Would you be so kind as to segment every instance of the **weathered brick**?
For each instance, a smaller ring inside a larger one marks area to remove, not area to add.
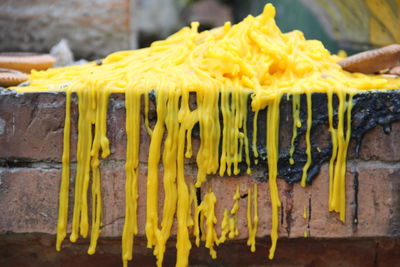
[[[398,266],[400,262],[400,245],[398,240],[382,239],[363,239],[345,240],[341,239],[325,240],[298,238],[300,239],[283,239],[279,241],[279,245],[273,261],[267,260],[267,254],[270,243],[265,239],[257,240],[257,248],[255,252],[251,253],[244,241],[236,241],[225,243],[217,247],[217,259],[212,260],[207,249],[203,247],[198,248],[193,247],[190,254],[190,266],[279,266],[358,266],[362,267],[377,266]],[[100,239],[95,255],[87,255],[88,242],[78,242],[74,245],[66,241],[61,252],[57,252],[54,248],[54,237],[50,235],[35,234],[31,235],[4,235],[0,237],[0,266],[26,266],[30,267],[43,266],[121,266],[121,239]],[[151,250],[146,248],[146,240],[137,237],[134,244],[133,259],[128,266],[153,266],[156,262]],[[176,250],[174,242],[169,242],[164,259],[164,266],[174,266],[176,258]]]
[[[397,142],[398,123],[394,123],[392,135],[384,135],[378,127],[365,136],[361,152],[361,160],[348,160],[346,191],[347,205],[347,219],[345,223],[341,222],[337,214],[328,211],[328,201],[329,181],[327,164],[323,165],[321,172],[310,187],[303,188],[298,184],[290,185],[278,178],[279,193],[282,204],[279,216],[279,237],[300,240],[294,242],[314,242],[314,238],[326,238],[330,239],[347,238],[335,249],[344,255],[349,242],[354,238],[397,237],[400,232],[400,198],[398,194],[400,187],[400,166],[397,162],[398,155],[394,146]],[[16,159],[9,167],[0,169],[0,222],[0,234],[10,233],[29,233],[36,232],[50,234],[54,237],[58,211],[58,194],[61,175],[61,164],[62,142],[65,106],[64,94],[43,93],[41,94],[4,94],[0,99],[0,159],[12,162]],[[102,160],[101,168],[102,178],[103,222],[101,237],[121,237],[125,214],[125,159],[126,147],[124,99],[122,95],[112,95],[110,99],[108,119],[108,134],[112,153],[108,159]],[[271,208],[268,183],[259,183],[256,179],[264,176],[264,168],[255,168],[251,176],[229,177],[210,176],[201,189],[202,196],[211,187],[217,196],[216,215],[218,221],[216,227],[219,234],[224,208],[231,210],[233,203],[233,195],[238,183],[242,197],[239,201],[239,235],[236,239],[246,239],[248,231],[246,214],[247,204],[247,188],[258,182],[259,198],[259,226],[257,235],[265,244],[259,247],[255,254],[243,255],[242,265],[250,262],[257,266],[266,255],[271,225]],[[138,225],[140,230],[136,239],[140,245],[145,235],[147,166],[150,139],[142,123],[141,128]],[[318,251],[326,258],[316,256],[310,261],[304,257],[300,257],[295,252],[289,253],[281,247],[280,239],[274,263],[290,265],[297,256],[299,264],[327,265],[327,259],[338,257],[337,251],[324,252],[314,247],[309,250]],[[357,253],[364,250],[369,255],[378,255],[376,262],[380,262],[380,255],[390,257],[398,262],[398,255],[382,245],[379,253],[375,251],[375,244],[370,243],[352,247]],[[163,168],[160,166],[158,191],[159,225],[162,218],[164,200],[163,177]],[[75,151],[77,132],[76,126],[78,118],[76,98],[73,103],[71,146],[73,155]],[[355,170],[359,172],[358,215],[358,225],[353,224],[355,210],[353,182]],[[185,174],[188,183],[195,180],[197,170],[194,156],[186,161]],[[229,248],[235,247],[234,243],[227,243],[218,249],[220,257],[216,264],[227,264],[226,258],[233,258],[229,254]],[[289,119],[282,127],[282,139],[286,145],[291,138],[291,124]],[[320,127],[314,134],[321,143],[326,144],[325,127]],[[365,258],[356,256],[353,260],[360,266],[366,266],[364,262],[371,262],[371,257]],[[146,263],[153,256],[144,247],[137,250],[145,255]],[[311,203],[311,218],[303,219],[304,205],[309,209]],[[194,152],[198,148],[199,142],[198,138],[193,138]],[[311,239],[302,239],[304,232],[309,230]],[[37,241],[47,246],[52,246],[45,238]],[[74,181],[75,163],[72,163],[71,181]],[[194,255],[207,255],[205,250],[197,250]],[[207,261],[197,260],[194,256],[195,262],[202,264],[211,264]],[[172,228],[172,236],[176,235],[176,221]],[[166,260],[174,263],[174,255]],[[73,187],[72,182],[70,199],[72,203]],[[72,204],[70,205],[70,221],[72,218]],[[339,261],[335,263],[346,265],[346,261]],[[75,162],[75,155],[70,159]],[[69,248],[67,240],[64,245]],[[88,242],[82,239],[78,242]]]
[[[340,222],[338,214],[328,211],[329,181],[327,164],[323,167],[320,173],[311,186],[303,188],[298,184],[288,185],[279,178],[278,183],[281,203],[279,233],[290,238],[303,237],[306,230],[311,236],[321,238],[367,237],[388,236],[393,232],[398,232],[398,202],[393,188],[399,189],[395,176],[400,171],[397,166],[392,166],[376,163],[364,163],[357,165],[350,163],[348,167],[346,186],[346,197],[347,201],[346,210],[347,218],[345,223]],[[236,189],[236,185],[240,185],[241,195],[245,197],[240,199],[239,218],[238,226],[240,234],[238,238],[243,238],[247,236],[247,221],[246,216],[247,200],[245,196],[248,187],[257,182],[253,178],[244,176],[240,177],[212,177],[209,183],[203,186],[204,193],[210,185],[217,197],[216,212],[218,220],[217,229],[223,217],[224,208],[230,209],[233,204],[232,198]],[[259,192],[259,207],[260,221],[257,236],[261,237],[269,235],[271,224],[271,214],[268,183],[262,183],[258,184]],[[354,175],[351,169],[357,170],[359,175],[358,212],[358,225],[353,224],[355,208],[353,183]],[[303,219],[304,205],[307,210],[307,218]],[[310,203],[311,205],[311,216],[309,220]]]
[[[238,220],[238,224],[239,235],[235,239],[242,239],[248,237],[248,230],[246,213],[247,211],[247,198],[248,188],[250,188],[253,194],[253,186],[256,182],[258,189],[258,211],[259,221],[257,235],[259,237],[263,237],[269,234],[271,226],[271,204],[268,183],[258,183],[255,179],[248,176],[241,176],[239,177],[212,177],[207,184],[203,184],[202,189],[203,196],[210,187],[216,196],[217,200],[215,208],[215,213],[218,221],[216,227],[218,234],[220,234],[221,230],[220,226],[222,221],[225,209],[231,210],[234,203],[233,197],[236,191],[236,186],[239,185],[241,197],[239,201]],[[281,190],[284,182],[281,179],[278,183],[278,186]],[[280,191],[280,197],[282,200],[282,190]]]
[[[0,96],[0,118],[4,123],[3,129],[0,134],[0,159],[13,159],[22,158],[31,161],[60,161],[62,152],[62,146],[65,110],[65,99],[64,95],[57,93],[23,94],[17,94],[9,93]],[[74,127],[71,132],[72,136],[72,140],[76,139]],[[76,125],[73,120],[72,125]]]
[[[121,236],[123,229],[125,214],[125,168],[122,166],[113,166],[110,163],[107,167],[102,169],[102,194],[104,206],[103,207],[103,217],[102,236],[110,237]],[[143,164],[139,165],[138,190],[139,194],[138,199],[138,211],[137,215],[138,221],[138,236],[145,236],[146,210],[147,188],[147,165]],[[163,216],[164,196],[163,172],[161,168],[159,172],[158,195],[158,206],[159,228]],[[194,181],[192,170],[188,170],[186,178],[188,184]],[[173,235],[176,234],[176,222],[175,220],[171,230]]]
[[[400,150],[396,148],[400,147],[400,122],[396,122],[391,125],[392,129],[390,133],[386,134],[383,130],[382,126],[378,126],[366,133],[362,139],[360,153],[360,159],[368,161],[371,160],[380,160],[390,162],[396,162],[400,160]],[[353,140],[349,148],[349,158],[355,158],[355,143]]]
[[[384,240],[376,242],[376,259],[375,261],[377,266],[383,267],[398,266],[400,265],[400,249],[396,249],[400,244],[400,243],[399,239],[387,239],[389,240]]]
[[[65,97],[63,93],[30,93],[20,94],[6,93],[0,99],[0,144],[1,148],[0,153],[0,159],[24,159],[28,161],[61,161],[63,145],[62,141],[65,115]],[[396,148],[400,135],[400,123],[393,123],[391,134],[385,134],[379,126],[367,133],[362,141],[360,160],[380,160],[394,162],[400,159],[400,155]],[[126,156],[125,109],[124,96],[119,94],[111,94],[107,122],[107,135],[110,141],[111,154],[110,159],[124,160]],[[292,133],[291,116],[284,115],[290,111],[286,105],[282,115],[281,132],[281,150],[289,150]],[[77,108],[77,101],[75,97],[72,104],[71,127],[71,161],[75,160],[78,115]],[[331,140],[326,125],[322,125],[315,128],[312,134],[313,143],[323,147]],[[145,129],[144,123],[144,117],[142,113],[140,153],[140,162],[147,162],[150,138]],[[198,138],[193,138],[193,155],[190,159],[186,159],[187,163],[195,162],[199,143]],[[351,142],[348,154],[349,159],[354,158],[354,149],[355,143]],[[300,148],[304,148],[304,136],[299,138]]]
[[[55,234],[58,212],[58,191],[60,180],[61,171],[57,169],[44,169],[16,168],[10,169],[0,168],[0,234],[11,233],[30,233],[37,232]]]
[[[61,158],[63,149],[63,139],[65,112],[65,97],[64,93],[30,93],[16,94],[11,92],[1,96],[0,101],[0,148],[0,159],[7,161],[11,160],[33,162],[46,161],[61,162]],[[115,94],[111,95],[107,120],[107,136],[110,141],[110,149],[111,153],[108,159],[125,160],[126,155],[125,111],[124,99],[122,95]],[[71,138],[70,136],[71,162],[76,161],[76,148],[78,132],[77,127],[78,118],[77,99],[78,98],[74,97],[71,106]],[[141,124],[140,162],[147,162],[148,158],[148,150],[150,138],[145,129],[144,124]]]

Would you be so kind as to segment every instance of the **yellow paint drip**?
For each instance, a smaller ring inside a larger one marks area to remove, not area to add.
[[[198,33],[198,22],[182,29],[165,40],[155,42],[148,48],[113,53],[104,59],[100,66],[94,63],[32,72],[29,79],[29,86],[12,88],[19,92],[66,91],[66,111],[59,206],[56,249],[60,251],[68,220],[71,95],[76,93],[79,111],[76,173],[70,241],[75,242],[80,235],[86,237],[90,233],[89,254],[93,254],[100,234],[102,215],[100,163],[99,152],[104,159],[110,154],[106,130],[108,98],[111,93],[125,94],[127,143],[125,193],[125,223],[122,235],[122,259],[125,267],[132,258],[133,240],[138,231],[137,216],[139,191],[146,190],[146,222],[145,229],[148,247],[154,248],[157,264],[161,266],[173,222],[177,222],[177,266],[187,266],[191,245],[189,231],[192,227],[197,247],[203,239],[212,257],[216,257],[215,247],[220,241],[214,228],[217,222],[214,212],[217,199],[211,190],[205,194],[201,204],[197,205],[195,186],[200,188],[210,174],[239,174],[239,164],[247,164],[247,173],[251,172],[250,150],[256,162],[259,156],[257,144],[258,113],[267,108],[266,135],[266,146],[272,219],[270,259],[274,257],[278,235],[278,216],[280,204],[277,180],[278,173],[280,100],[284,94],[291,94],[293,103],[293,132],[290,151],[290,163],[294,164],[294,144],[300,124],[300,94],[307,94],[306,162],[303,168],[302,185],[305,185],[308,169],[312,161],[310,140],[312,119],[311,97],[313,92],[327,93],[329,125],[332,142],[332,154],[329,164],[329,210],[339,212],[341,220],[345,220],[345,180],[347,150],[350,138],[352,98],[358,92],[375,89],[400,89],[400,80],[344,71],[336,63],[341,57],[330,54],[319,41],[305,39],[300,31],[282,33],[274,21],[275,8],[267,3],[262,14],[256,17],[249,16],[235,26],[227,23],[222,27]],[[146,188],[139,188],[139,152],[142,96],[144,100],[144,126],[151,139],[148,159]],[[247,217],[249,230],[248,244],[254,252],[258,218],[257,185],[252,191],[248,189]],[[195,124],[199,127],[200,142],[196,157],[197,169],[196,181],[186,181],[184,172],[185,158],[192,158],[192,131]],[[224,212],[222,229],[230,229],[224,234],[233,239],[237,234],[238,200],[240,196],[237,188],[232,209]],[[149,121],[149,90],[153,90],[156,100],[157,120],[152,130]],[[251,151],[249,145],[247,123],[249,116],[253,116]],[[91,223],[89,225],[88,202],[89,184],[92,191]],[[338,96],[337,123],[334,120],[333,96]],[[188,107],[191,93],[196,98],[196,107]],[[158,196],[161,189],[166,194],[161,208]],[[251,197],[253,197],[253,222],[251,222]],[[249,96],[253,114],[247,111]]]
[[[305,238],[309,237],[308,231],[306,229],[304,232],[304,236]]]
[[[307,160],[303,168],[301,183],[301,186],[304,187],[306,186],[307,175],[308,173],[308,168],[310,167],[312,159],[311,156],[311,145],[310,138],[312,123],[312,103],[311,94],[310,92],[306,92],[307,106],[307,120],[306,141],[306,150]]]
[[[278,192],[277,180],[276,182],[278,172],[277,167],[278,159],[279,153],[278,155],[279,123],[279,109],[280,101],[281,97],[279,95],[276,99],[272,100],[268,106],[267,117],[267,127],[268,127],[266,144],[267,144],[268,163],[269,177],[268,175],[269,183],[270,195],[271,203],[272,215],[271,242],[271,247],[269,253],[269,259],[273,258],[275,253],[278,236],[278,223],[279,225],[278,216],[279,208],[281,205]]]
[[[195,220],[199,219],[200,223],[201,235],[201,240],[205,242],[205,247],[210,249],[209,250],[210,255],[214,260],[217,256],[216,252],[213,245],[219,245],[219,239],[216,232],[215,227],[216,222],[217,224],[217,219],[214,212],[215,208],[216,198],[214,193],[210,190],[205,195],[203,200],[199,206],[195,218]],[[197,246],[199,246],[199,238],[196,241]],[[197,236],[198,238],[198,233]]]
[[[240,195],[240,188],[237,184],[235,193],[233,197],[234,203],[229,213],[227,209],[224,210],[224,215],[223,219],[221,223],[221,234],[218,243],[223,243],[226,241],[227,237],[231,239],[239,235],[238,226],[237,228],[238,216],[239,205]]]
[[[289,153],[290,158],[289,161],[292,166],[294,163],[293,155],[295,148],[294,143],[297,136],[297,128],[301,128],[302,124],[300,118],[300,95],[298,94],[293,94],[292,97],[292,104],[293,124],[293,130],[291,142],[291,145]]]
[[[247,245],[250,246],[251,252],[255,252],[256,237],[258,226],[258,220],[259,222],[258,213],[258,189],[257,184],[254,184],[253,191],[253,195],[251,189],[252,188],[248,188],[247,207],[247,216],[248,232],[249,232],[248,236]],[[253,214],[253,219],[252,221],[251,214]],[[252,206],[253,208],[253,213],[251,210]],[[253,199],[253,203],[252,205],[252,201]]]
[[[122,238],[122,259],[125,267],[128,265],[128,261],[132,260],[132,256],[134,237],[138,232],[137,215],[138,204],[137,202],[138,198],[139,160],[140,118],[140,100],[141,96],[140,92],[130,91],[126,93],[126,107],[127,121],[126,125],[127,141],[127,149],[125,169],[126,171],[125,196],[125,220]]]
[[[70,165],[69,167],[70,159],[70,124],[71,102],[71,92],[68,90],[66,90],[66,111],[64,127],[63,144],[62,167],[62,175],[60,188],[59,201],[59,213],[58,217],[57,230],[56,251],[61,251],[61,244],[67,234],[66,230],[68,221],[68,207],[70,170]]]

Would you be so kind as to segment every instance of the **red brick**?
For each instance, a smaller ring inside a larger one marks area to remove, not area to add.
[[[400,122],[396,122],[392,124],[392,129],[389,134],[385,134],[382,127],[378,126],[366,133],[362,139],[360,153],[360,159],[368,161],[371,160],[380,160],[388,162],[396,162],[400,160],[400,150],[396,148],[400,147]],[[353,139],[349,148],[349,158],[355,158],[355,143]]]
[[[55,234],[58,212],[58,194],[61,171],[56,169],[36,169],[20,168],[8,169],[0,168],[0,234],[9,233],[30,233],[37,232]]]
[[[65,98],[63,94],[55,93],[27,94],[10,94],[0,96],[0,119],[4,121],[4,128],[0,136],[0,158],[4,159],[9,158],[14,159],[18,158],[29,159],[29,161],[60,161],[62,152],[62,146],[65,110]],[[75,131],[72,131],[72,139],[77,139],[74,135]]]
[[[376,266],[384,267],[399,266],[400,266],[400,249],[397,248],[400,246],[400,240],[398,239],[391,239],[387,240],[377,241],[376,250]]]
[[[349,163],[348,170],[355,168],[359,171],[358,216],[358,227],[353,226],[352,221],[355,208],[354,201],[353,172],[347,171],[346,193],[347,203],[346,208],[347,218],[345,223],[340,222],[338,214],[328,211],[329,181],[327,173],[327,164],[323,167],[320,173],[311,186],[303,188],[298,184],[291,186],[279,179],[278,184],[282,205],[279,230],[280,236],[287,236],[291,238],[303,237],[308,228],[308,219],[303,219],[304,205],[309,211],[309,199],[311,199],[311,206],[310,233],[312,237],[327,238],[367,237],[386,236],[396,227],[394,218],[398,215],[398,204],[393,198],[397,195],[392,191],[395,181],[394,175],[400,171],[397,167],[368,163],[363,163],[356,167]],[[244,176],[242,177],[214,177],[210,179],[209,185],[205,184],[201,192],[205,192],[210,184],[217,197],[216,212],[218,220],[218,229],[223,216],[223,212],[225,208],[231,209],[233,202],[232,198],[238,183],[243,196],[247,191],[247,187],[255,183],[255,179]],[[259,188],[259,207],[260,221],[257,236],[261,237],[269,235],[271,224],[269,189],[267,183],[260,183]],[[241,198],[240,203],[239,214],[239,238],[245,238],[247,234],[247,224],[246,213],[247,198]],[[291,217],[288,219],[288,210]]]
[[[271,261],[267,259],[268,240],[258,240],[258,246],[254,254],[250,252],[244,241],[235,241],[223,244],[217,247],[217,260],[212,260],[208,254],[208,249],[202,247],[198,248],[193,247],[190,254],[190,266],[196,266],[297,266],[358,266],[362,267],[375,266],[398,266],[400,262],[400,245],[398,241],[385,239],[328,240],[308,239],[280,239],[275,258]],[[53,247],[54,239],[51,235],[35,234],[31,235],[6,235],[0,236],[0,266],[26,266],[30,267],[43,266],[121,266],[121,239],[100,239],[95,255],[87,255],[88,242],[80,242],[73,244],[66,242],[61,252],[57,252]],[[134,246],[133,259],[128,266],[155,266],[155,259],[150,249],[145,249],[146,241],[142,238],[136,238]],[[168,242],[163,266],[174,266],[176,257],[176,251],[174,242]],[[51,245],[43,245],[43,240]]]
[[[390,177],[391,173],[399,170],[396,168],[388,168],[387,166],[364,163],[356,167],[352,164],[348,164],[348,168],[346,182],[346,222],[342,223],[339,219],[338,214],[328,211],[329,180],[328,175],[327,165],[321,169],[321,172],[310,187],[302,188],[299,184],[294,185],[293,194],[293,201],[295,205],[292,212],[294,222],[291,229],[290,237],[302,237],[307,226],[307,221],[303,217],[303,209],[305,204],[308,209],[308,201],[311,197],[311,208],[310,233],[311,237],[336,238],[364,237],[387,236],[390,228],[391,221],[390,209],[395,208],[396,203],[393,203],[392,198],[391,187],[394,179]],[[355,207],[354,202],[354,194],[353,183],[354,175],[350,170],[355,168],[359,173],[358,214],[358,223],[357,227],[353,227],[352,221]]]
[[[216,225],[217,233],[220,234],[221,230],[220,228],[223,217],[224,211],[227,208],[229,212],[234,204],[233,197],[236,191],[236,186],[239,185],[241,196],[246,196],[249,186],[253,193],[253,186],[256,182],[258,186],[258,211],[259,221],[257,235],[259,238],[269,234],[271,226],[271,205],[268,183],[258,183],[255,179],[248,176],[241,176],[239,177],[214,177],[210,178],[208,183],[202,185],[202,190],[203,196],[207,191],[210,186],[217,199],[215,209],[215,213],[218,221]],[[235,239],[240,239],[247,238],[248,234],[246,211],[247,213],[247,197],[244,197],[239,200],[238,221],[239,236]],[[280,190],[283,184],[278,180]],[[279,194],[282,194],[281,190]]]

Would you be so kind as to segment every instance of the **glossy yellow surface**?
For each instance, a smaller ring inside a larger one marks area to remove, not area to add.
[[[310,138],[312,115],[311,93],[316,92],[327,92],[330,130],[332,137],[333,151],[329,166],[330,184],[329,209],[340,213],[340,219],[345,220],[345,184],[346,156],[350,135],[352,96],[358,92],[373,89],[395,89],[400,87],[400,80],[383,78],[376,76],[345,72],[336,63],[340,58],[329,53],[318,40],[306,40],[300,31],[282,33],[274,22],[275,8],[267,3],[262,14],[256,17],[249,16],[237,25],[226,24],[222,27],[198,33],[198,23],[193,23],[165,40],[153,43],[149,48],[117,52],[106,57],[100,66],[94,63],[31,73],[29,86],[13,88],[20,92],[53,91],[65,91],[67,95],[62,176],[57,233],[57,251],[66,235],[69,187],[69,141],[71,92],[78,95],[79,113],[77,155],[77,172],[75,180],[74,207],[70,240],[75,242],[79,235],[85,237],[89,234],[88,191],[90,183],[92,188],[91,242],[88,253],[94,253],[101,226],[101,183],[99,167],[99,153],[103,159],[110,153],[106,130],[107,105],[110,92],[125,93],[127,142],[126,171],[126,215],[122,241],[122,257],[125,267],[132,258],[133,240],[138,231],[137,216],[139,190],[146,190],[146,222],[145,229],[148,247],[153,248],[158,267],[162,265],[166,244],[175,219],[177,223],[177,266],[187,266],[191,244],[189,235],[192,230],[198,247],[203,239],[212,257],[216,257],[215,246],[227,236],[231,238],[237,235],[237,220],[240,194],[237,188],[232,211],[226,210],[222,228],[225,234],[219,238],[215,229],[217,222],[215,215],[216,196],[210,188],[198,206],[194,186],[186,180],[184,170],[185,158],[192,158],[191,135],[193,127],[198,123],[200,132],[200,143],[196,158],[198,172],[195,183],[197,188],[207,181],[207,174],[234,175],[239,174],[239,164],[243,162],[247,165],[247,173],[250,173],[250,151],[247,131],[248,105],[249,96],[254,114],[251,147],[257,163],[257,134],[258,112],[267,107],[267,124],[266,143],[272,221],[270,259],[274,257],[278,237],[279,193],[277,184],[279,148],[279,107],[282,96],[290,93],[293,97],[293,135],[290,156],[294,153],[294,139],[301,124],[299,116],[300,103],[299,95],[305,93],[307,97],[307,121],[306,148],[308,159],[303,169],[302,186],[306,185],[308,167],[311,163]],[[145,127],[150,137],[146,188],[138,188],[139,171],[140,109],[144,95]],[[249,225],[249,245],[254,252],[258,220],[257,187],[255,184],[252,195],[249,190],[247,214]],[[148,92],[155,90],[157,121],[152,129],[149,123],[148,116],[149,105]],[[335,93],[339,97],[338,124],[333,123],[332,97]],[[193,108],[189,106],[189,93],[195,93],[197,106]],[[161,214],[158,199],[160,187],[165,193]],[[250,216],[251,197],[253,197],[253,223]],[[162,176],[159,168],[162,163]]]

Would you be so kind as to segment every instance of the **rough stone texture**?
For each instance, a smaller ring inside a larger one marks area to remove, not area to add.
[[[25,51],[48,52],[52,46],[56,44],[63,38],[67,40],[77,58],[86,57],[101,57],[115,51],[136,47],[136,30],[131,24],[131,11],[135,4],[135,0],[97,0],[85,1],[79,0],[67,1],[57,0],[33,1],[25,0],[19,1],[7,0],[0,2],[0,37],[2,41],[0,45],[0,51],[11,51],[20,50]]]
[[[61,172],[61,160],[65,102],[63,93],[17,94],[7,92],[0,95],[0,215],[0,266],[7,266],[12,262],[26,266],[36,266],[40,263],[67,266],[80,263],[89,265],[101,262],[110,266],[121,259],[119,244],[124,222],[125,151],[126,139],[124,98],[120,95],[112,95],[110,99],[108,122],[108,136],[110,140],[112,155],[101,163],[102,175],[103,219],[102,236],[118,240],[101,240],[98,254],[90,259],[79,250],[87,247],[86,240],[80,240],[75,248],[65,241],[65,251],[59,254],[53,253],[54,237],[57,222],[58,194]],[[392,134],[386,135],[378,128],[367,134],[362,144],[361,159],[348,161],[347,176],[347,219],[345,224],[340,221],[337,214],[328,211],[328,167],[326,163],[311,186],[303,188],[298,184],[289,185],[279,178],[278,183],[280,197],[282,204],[279,221],[279,236],[294,240],[279,240],[276,258],[271,264],[290,266],[338,266],[370,266],[374,265],[385,266],[400,264],[398,237],[400,233],[400,180],[400,166],[396,149],[398,141],[397,130],[400,124],[394,123]],[[266,263],[266,251],[269,246],[269,238],[271,214],[268,183],[258,183],[253,177],[262,177],[264,170],[261,166],[253,170],[252,176],[228,177],[210,177],[209,182],[200,189],[203,195],[211,186],[217,197],[216,212],[218,233],[225,208],[231,209],[236,185],[240,185],[239,234],[236,240],[218,247],[219,257],[217,261],[210,261],[204,248],[193,250],[191,260],[195,265],[238,266],[245,265],[260,266]],[[135,248],[141,266],[154,263],[151,251],[145,249],[144,233],[146,196],[146,181],[149,138],[142,125],[139,188],[139,235]],[[245,244],[242,240],[247,237],[247,219],[245,215],[247,206],[247,188],[257,182],[259,193],[259,213],[260,221],[257,235],[260,239],[256,254],[242,253]],[[78,118],[75,97],[72,106],[72,126],[71,147],[73,156],[77,135],[76,125]],[[355,205],[353,184],[355,171],[359,172],[358,215],[358,225],[354,224]],[[188,181],[193,181],[196,174],[194,161],[188,160],[184,170]],[[164,198],[161,167],[159,178],[159,215],[161,219]],[[165,262],[174,264],[174,241],[169,247]],[[303,218],[304,205],[310,210],[311,217]],[[18,260],[16,250],[27,257]],[[303,239],[304,231],[308,231],[311,238]],[[72,163],[71,182],[74,176],[75,163]],[[320,238],[336,240],[332,242],[315,240]],[[22,241],[26,240],[26,245],[16,249]],[[198,140],[193,139],[194,146],[198,146]],[[292,131],[283,127],[282,131]],[[34,236],[25,234],[40,233]],[[174,224],[173,233],[177,230]]]

